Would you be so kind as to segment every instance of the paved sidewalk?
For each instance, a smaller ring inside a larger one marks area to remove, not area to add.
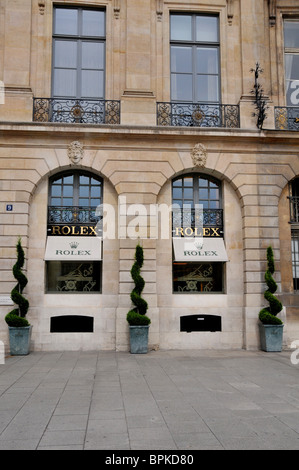
[[[174,451],[212,450],[299,449],[299,366],[291,363],[291,351],[276,353],[237,351],[152,351],[145,355],[133,355],[123,352],[36,352],[24,357],[8,357],[0,368],[0,450],[24,449],[51,450],[163,450]]]

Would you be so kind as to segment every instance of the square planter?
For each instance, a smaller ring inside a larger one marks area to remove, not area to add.
[[[8,327],[9,329],[10,354],[12,355],[28,355],[30,350],[30,341],[31,339],[32,325],[24,327]]]
[[[148,352],[148,336],[149,326],[147,325],[144,325],[140,326],[129,326],[130,336],[130,352],[133,354],[144,354]]]
[[[282,352],[283,325],[268,325],[259,323],[259,327],[260,331],[261,349],[267,352]]]

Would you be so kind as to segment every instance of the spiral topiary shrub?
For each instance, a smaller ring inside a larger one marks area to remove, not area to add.
[[[135,261],[131,269],[131,275],[134,282],[135,286],[130,295],[132,301],[135,307],[128,312],[127,316],[127,320],[130,326],[150,325],[151,321],[150,319],[146,314],[148,307],[147,303],[141,296],[142,292],[144,288],[145,282],[140,273],[144,260],[143,252],[143,248],[138,244],[136,247],[135,256]]]
[[[265,307],[260,311],[259,316],[260,321],[264,324],[271,325],[279,325],[283,324],[281,319],[277,318],[277,314],[281,311],[283,307],[280,301],[273,295],[277,289],[277,285],[272,275],[274,274],[275,270],[273,251],[271,245],[267,249],[267,269],[265,273],[265,280],[268,287],[264,294],[265,299],[269,302],[269,307]]]
[[[29,308],[29,302],[22,294],[23,291],[28,282],[27,278],[22,271],[24,264],[25,258],[20,237],[16,245],[17,255],[17,260],[13,267],[13,273],[15,278],[18,282],[12,290],[11,293],[11,298],[14,303],[19,307],[14,309],[5,316],[5,320],[8,325],[12,327],[20,327],[29,326],[29,323],[26,318],[25,318]]]

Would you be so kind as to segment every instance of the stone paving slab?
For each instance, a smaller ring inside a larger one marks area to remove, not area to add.
[[[150,450],[185,451],[208,450],[299,450],[299,366],[291,363],[291,351],[275,353],[240,351],[152,351],[145,355],[134,355],[124,352],[34,352],[27,356],[7,357],[4,365],[0,365],[0,450],[118,450],[131,451]]]

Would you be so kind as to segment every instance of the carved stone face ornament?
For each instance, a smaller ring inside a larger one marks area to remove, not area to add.
[[[72,164],[78,165],[82,159],[84,154],[84,152],[83,145],[78,141],[73,141],[68,147],[68,156]]]
[[[193,163],[194,166],[199,167],[205,167],[207,159],[207,152],[206,148],[202,143],[201,145],[200,143],[195,145],[191,152],[191,156]]]

